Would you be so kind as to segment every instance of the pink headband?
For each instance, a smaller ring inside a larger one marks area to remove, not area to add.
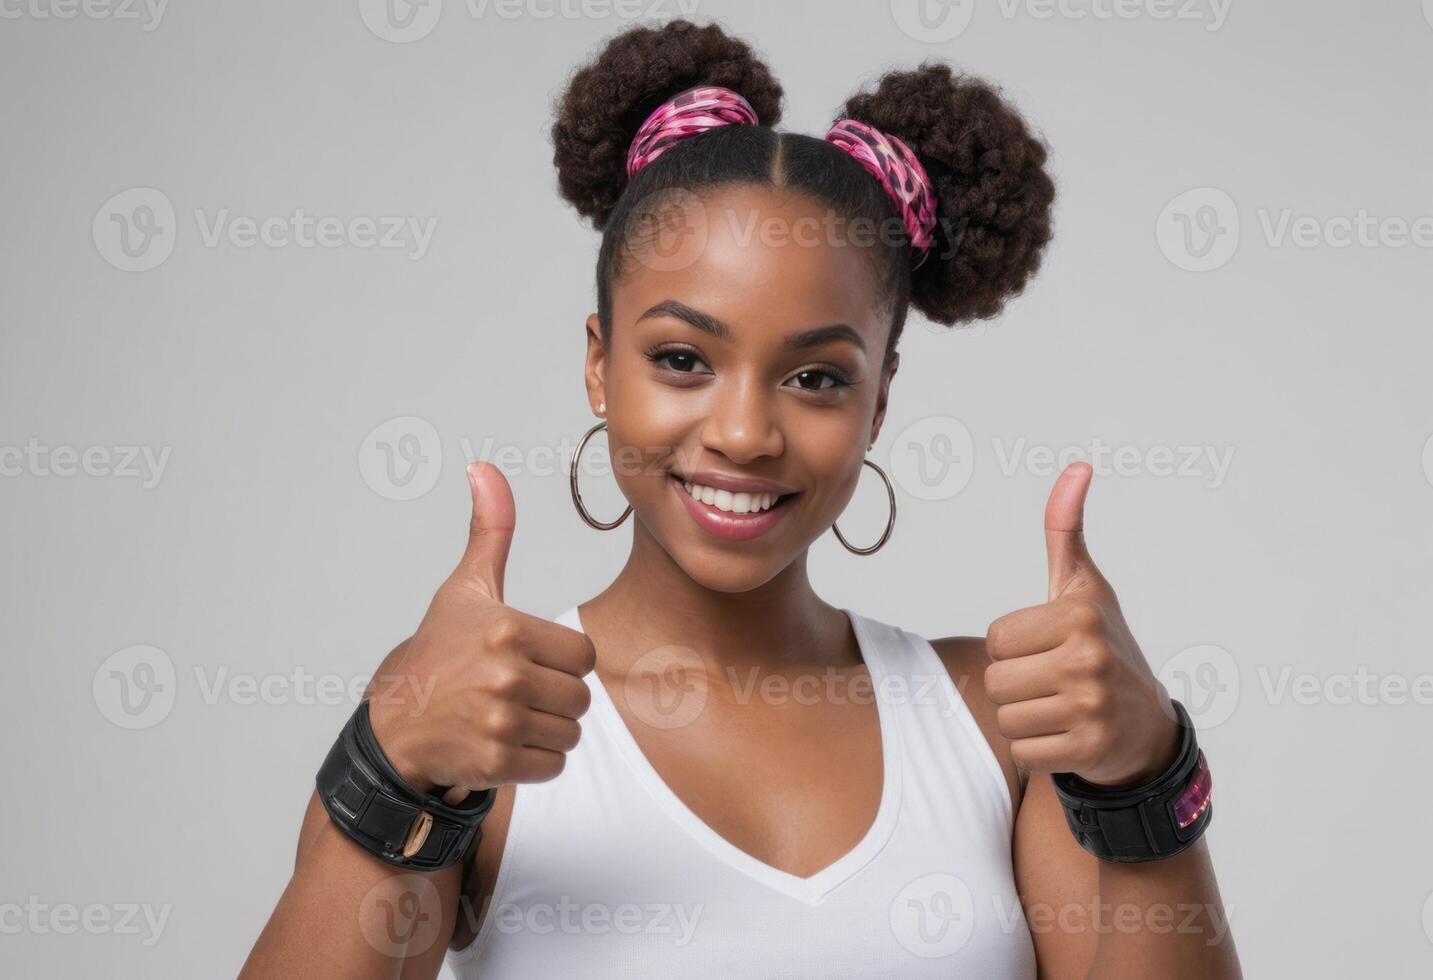
[[[848,118],[837,121],[824,138],[849,154],[869,172],[879,180],[896,206],[914,247],[925,251],[932,245],[936,216],[934,187],[926,171],[914,153],[903,141],[860,121]]]
[[[900,214],[914,248],[924,251],[931,247],[936,219],[934,187],[925,169],[904,141],[855,119],[841,119],[830,128],[825,139],[849,154],[880,182]],[[640,127],[628,151],[627,170],[629,180],[678,141],[719,126],[731,124],[758,124],[758,118],[749,101],[733,90],[719,86],[700,86],[680,93],[654,110]]]
[[[745,98],[733,90],[717,86],[700,86],[680,93],[657,107],[640,127],[629,148],[627,170],[629,180],[678,141],[727,124],[758,124],[756,111]]]

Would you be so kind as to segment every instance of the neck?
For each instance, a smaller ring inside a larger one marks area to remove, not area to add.
[[[852,665],[860,660],[846,615],[816,595],[807,576],[807,549],[803,549],[789,564],[768,581],[746,592],[725,592],[712,589],[691,578],[639,521],[635,521],[632,545],[626,564],[607,589],[582,606],[583,619],[606,636],[622,639],[598,653],[607,668],[621,674],[645,651],[667,643],[694,648],[714,667],[787,669]]]

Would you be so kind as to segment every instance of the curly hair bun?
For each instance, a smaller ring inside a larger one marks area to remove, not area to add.
[[[929,61],[914,70],[883,74],[874,92],[861,92],[847,101],[841,115],[865,122],[904,141],[916,154],[934,182],[937,196],[937,227],[932,252],[912,276],[911,302],[931,320],[945,325],[997,316],[1007,300],[1019,294],[1040,265],[1042,250],[1052,237],[1051,209],[1056,186],[1044,167],[1048,153],[1043,143],[1033,136],[1018,111],[983,79],[954,74],[948,65]]]
[[[666,99],[697,85],[720,85],[737,91],[751,103],[761,124],[770,127],[780,121],[782,90],[770,71],[745,42],[730,36],[716,25],[700,26],[679,18],[658,27],[637,26],[609,39],[595,61],[575,71],[558,105],[552,135],[560,192],[598,231],[603,229],[628,181],[625,166],[629,146],[646,117]]]

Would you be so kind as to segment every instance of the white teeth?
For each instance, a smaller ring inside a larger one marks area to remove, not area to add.
[[[761,493],[733,492],[683,481],[683,487],[691,497],[725,512],[741,514],[760,512],[773,507],[778,495],[765,492]]]

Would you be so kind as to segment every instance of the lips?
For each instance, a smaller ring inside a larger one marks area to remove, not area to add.
[[[707,473],[692,474],[690,478],[672,472],[668,482],[698,526],[714,536],[726,540],[748,540],[765,533],[777,525],[791,508],[791,502],[796,494],[768,481],[745,480]],[[731,503],[758,507],[770,498],[771,504],[763,509],[751,509],[744,513],[726,510],[694,498],[685,486],[689,482],[731,495]],[[723,482],[734,489],[713,486]]]
[[[685,482],[727,491],[734,493],[742,492],[751,493],[770,493],[777,496],[795,492],[793,488],[770,480],[736,476],[715,471],[703,470],[686,473],[674,470],[671,474]]]

